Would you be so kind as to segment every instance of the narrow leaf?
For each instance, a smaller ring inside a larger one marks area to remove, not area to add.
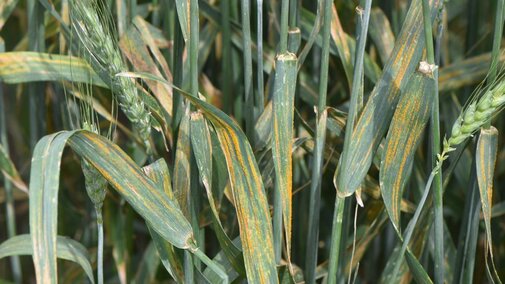
[[[293,137],[293,125],[294,103],[297,73],[297,59],[295,55],[291,53],[285,53],[278,56],[276,60],[275,80],[273,92],[273,127],[272,152],[275,171],[275,190],[279,192],[281,199],[283,220],[285,231],[288,262],[290,262],[291,239],[292,225],[292,159]]]

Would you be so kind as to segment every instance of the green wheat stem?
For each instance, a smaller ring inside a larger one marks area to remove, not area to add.
[[[97,260],[97,283],[99,284],[103,284],[104,279],[103,266],[103,257],[104,237],[103,220],[102,213],[102,209],[100,208],[95,208],[97,216],[98,238],[98,246],[97,251],[98,249],[97,255],[98,253]]]
[[[257,43],[256,41],[257,47],[257,95],[258,101],[257,105],[259,114],[263,113],[264,109],[264,89],[263,66],[264,66],[263,59],[263,0],[257,0]]]
[[[357,43],[354,68],[353,81],[352,85],[350,103],[348,115],[346,123],[346,128],[344,140],[344,146],[341,159],[341,164],[347,164],[347,160],[349,156],[349,148],[352,142],[352,134],[357,114],[359,110],[360,100],[363,96],[363,66],[366,41],[366,37],[368,33],[369,20],[372,0],[366,0],[364,10],[358,9],[360,20],[360,25],[361,29],[357,39]],[[330,257],[329,276],[328,283],[333,284],[337,282],[336,275],[338,270],[340,251],[342,235],[342,220],[343,218],[345,198],[339,197],[337,193],[335,204],[335,210],[333,223],[335,227],[332,232],[331,250]],[[341,182],[339,180],[337,184]]]
[[[500,48],[503,32],[504,4],[505,0],[497,0],[497,5],[496,10],[494,31],[493,40],[492,53],[492,57],[491,64],[488,77],[490,82],[493,82],[496,78],[498,70],[498,66],[500,53]],[[488,128],[492,125],[490,121],[484,125],[484,128]]]
[[[175,22],[174,27],[174,40],[173,65],[173,80],[174,84],[178,86],[182,86],[184,74],[183,69],[183,64],[184,40],[182,32],[178,23],[179,19],[178,14],[174,13]],[[176,144],[176,140],[178,136],[179,125],[184,114],[184,105],[182,100],[182,96],[177,90],[173,90],[173,109],[172,128],[174,140],[174,144]],[[175,151],[173,151],[174,158],[175,160]]]
[[[198,248],[194,248],[192,252],[198,258],[205,264],[221,278],[223,282],[221,283],[229,283],[228,276],[225,271],[223,267],[219,264],[213,261],[204,253]]]
[[[231,114],[233,109],[233,104],[234,100],[233,93],[233,71],[231,41],[230,5],[230,1],[224,0],[220,2],[221,13],[222,15],[221,21],[222,33],[222,44],[223,48],[222,65],[223,74],[221,79],[222,83],[223,100],[229,103],[223,104],[224,111],[229,114]],[[262,49],[262,44],[258,46],[258,55],[260,48]]]
[[[288,0],[282,0],[281,5],[281,11],[280,16],[281,14],[280,29],[280,36],[279,53],[282,54],[286,52],[287,51],[288,37],[288,25],[290,1]]]
[[[500,47],[502,40],[503,31],[504,15],[504,0],[497,0],[496,14],[495,16],[493,41],[491,66],[489,72],[489,81],[493,82],[496,78],[498,70],[498,66],[500,54]]]
[[[314,157],[312,163],[312,175],[309,201],[308,232],[306,250],[305,275],[305,279],[308,284],[315,283],[315,272],[317,264],[317,254],[318,246],[321,193],[321,188],[323,153],[326,133],[324,129],[317,127],[315,141]],[[331,0],[319,0],[324,2],[323,28],[322,37],[323,38],[320,71],[320,75],[316,121],[316,125],[320,125],[321,119],[327,119],[323,114],[326,107],[326,101],[328,77],[329,53],[331,18]]]
[[[443,197],[442,176],[441,167],[437,172],[434,178],[434,207],[435,217],[434,228],[435,250],[434,263],[435,261],[435,283],[444,283],[444,244]],[[431,113],[430,124],[432,153],[435,155],[440,152],[440,127],[438,89],[438,71],[435,67],[433,73],[435,84],[433,99],[433,105]],[[430,10],[429,0],[423,0],[422,3],[423,18],[425,37],[427,60],[428,64],[433,65],[435,64],[435,58],[432,32],[431,9]],[[434,164],[436,161],[436,156],[432,160]]]

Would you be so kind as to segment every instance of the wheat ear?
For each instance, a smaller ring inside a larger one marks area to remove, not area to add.
[[[487,89],[482,96],[468,105],[453,125],[451,135],[448,139],[444,139],[444,145],[442,153],[438,156],[439,164],[441,164],[447,157],[448,153],[455,150],[455,147],[463,142],[490,120],[502,109],[505,104],[505,81],[502,77],[499,82]]]
[[[151,116],[144,103],[138,94],[135,84],[131,79],[123,77],[115,77],[116,74],[127,71],[126,66],[117,47],[114,39],[104,24],[100,19],[98,12],[98,6],[95,0],[75,0],[71,2],[72,35],[78,39],[84,52],[84,57],[98,74],[102,80],[106,82],[117,97],[121,108],[133,125],[145,145],[148,153],[150,153],[150,145],[149,140],[151,128]]]

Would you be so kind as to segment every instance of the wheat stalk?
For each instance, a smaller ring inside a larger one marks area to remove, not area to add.
[[[101,20],[97,11],[98,9],[96,1],[92,0],[75,0],[71,2],[72,35],[79,40],[84,51],[84,57],[98,74],[110,87],[117,97],[121,108],[133,125],[145,145],[147,152],[150,153],[150,145],[149,140],[151,128],[151,116],[137,92],[136,86],[132,80],[128,78],[114,76],[118,73],[127,71],[126,67],[112,35]]]

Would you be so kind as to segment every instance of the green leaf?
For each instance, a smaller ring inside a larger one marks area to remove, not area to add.
[[[376,151],[387,130],[397,104],[400,98],[401,92],[407,87],[410,76],[419,63],[424,47],[423,26],[419,24],[422,20],[422,12],[420,0],[413,0],[411,4],[401,31],[398,37],[391,56],[385,67],[380,79],[376,84],[369,98],[358,119],[352,135],[352,143],[349,148],[348,159],[340,167],[341,171],[335,171],[334,184],[339,195],[343,197],[352,195],[361,184],[371,164]],[[440,0],[431,0],[431,7],[437,7]],[[343,176],[337,179],[337,175]]]
[[[41,81],[67,81],[79,83],[93,84],[102,87],[107,87],[106,85],[91,68],[85,61],[80,58],[62,55],[32,52],[7,52],[5,53],[0,53],[0,79],[6,83],[13,84]]]
[[[91,283],[94,283],[93,270],[89,261],[89,257],[85,247],[76,241],[63,236],[57,236],[56,243],[56,256],[59,258],[72,261],[77,263],[82,267]],[[33,246],[31,236],[27,234],[18,235],[7,240],[0,245],[0,259],[6,257],[16,255],[33,255]]]
[[[423,132],[429,118],[432,105],[432,99],[435,82],[433,78],[417,71],[410,78],[407,89],[397,105],[386,139],[381,161],[380,172],[380,185],[382,197],[386,208],[395,229],[401,233],[400,220],[400,207],[404,188],[410,176],[410,169],[412,168],[415,152],[421,141]]]
[[[285,53],[278,56],[276,60],[275,81],[273,89],[273,111],[272,128],[273,132],[272,143],[272,152],[275,171],[275,189],[279,195],[281,200],[282,213],[285,232],[286,249],[288,260],[290,263],[290,258],[292,226],[292,173],[293,127],[294,101],[296,85],[297,71],[297,59],[295,55],[291,53]],[[274,210],[280,210],[281,208],[274,208]]]

